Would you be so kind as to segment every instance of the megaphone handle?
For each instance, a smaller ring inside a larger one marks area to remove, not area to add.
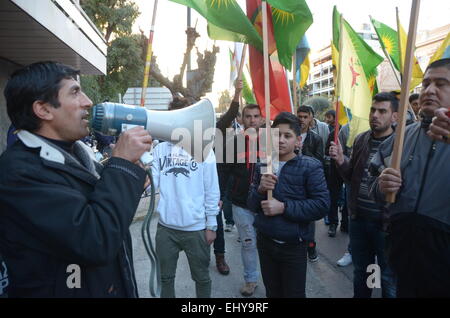
[[[151,154],[149,153],[151,152],[143,152],[145,153],[141,156],[140,160],[143,165],[146,166],[150,165],[153,160],[153,158]]]

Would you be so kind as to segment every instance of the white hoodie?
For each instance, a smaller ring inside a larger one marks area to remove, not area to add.
[[[187,231],[197,231],[206,229],[206,227],[217,226],[217,221],[216,217],[220,211],[218,205],[220,198],[220,193],[215,155],[212,150],[204,162],[198,163],[183,149],[168,142],[159,143],[154,149],[153,154],[154,161],[152,167],[152,172],[155,184],[155,189],[160,189],[160,198],[157,210],[160,214],[159,224],[176,230]]]

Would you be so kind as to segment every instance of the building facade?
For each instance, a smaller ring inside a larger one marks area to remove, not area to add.
[[[0,153],[4,151],[6,144],[6,133],[10,124],[6,111],[6,104],[3,93],[6,82],[12,73],[23,66],[36,62],[50,60],[70,65],[77,69],[80,69],[82,74],[102,75],[106,74],[107,45],[103,36],[81,8],[78,0],[41,0],[37,1],[21,0],[0,0],[0,132]]]

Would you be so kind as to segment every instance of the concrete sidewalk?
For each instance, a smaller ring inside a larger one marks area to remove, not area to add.
[[[315,263],[308,262],[307,273],[306,293],[308,298],[348,298],[353,296],[352,277],[353,266],[342,268],[337,266],[336,262],[346,251],[348,243],[348,235],[338,231],[336,238],[329,238],[327,232],[328,228],[322,220],[316,223],[316,238],[319,255],[319,261]],[[244,282],[240,249],[240,245],[237,241],[238,237],[237,230],[229,233],[225,232],[226,260],[231,270],[229,275],[225,276],[218,273],[215,264],[215,257],[211,249],[210,273],[212,281],[212,298],[243,298],[239,291]],[[141,236],[141,227],[149,205],[149,197],[141,200],[135,220],[131,227],[133,240],[135,269],[140,297],[146,298],[150,297],[149,287],[150,262],[145,250]],[[185,254],[181,251],[178,263],[175,285],[176,294],[177,298],[195,298],[195,285],[191,278],[190,271]],[[252,298],[265,298],[265,290],[261,276],[256,291]],[[154,241],[158,216],[157,213],[151,223],[151,234]]]

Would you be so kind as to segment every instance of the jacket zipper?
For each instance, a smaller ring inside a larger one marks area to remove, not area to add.
[[[429,154],[428,152],[427,160],[425,168],[424,173],[419,191],[418,199],[415,206],[414,213],[418,214],[418,210],[420,202],[425,184],[427,178],[427,174],[430,163],[430,161],[432,158],[435,152],[436,148],[436,144],[437,143],[433,142],[430,149]]]

